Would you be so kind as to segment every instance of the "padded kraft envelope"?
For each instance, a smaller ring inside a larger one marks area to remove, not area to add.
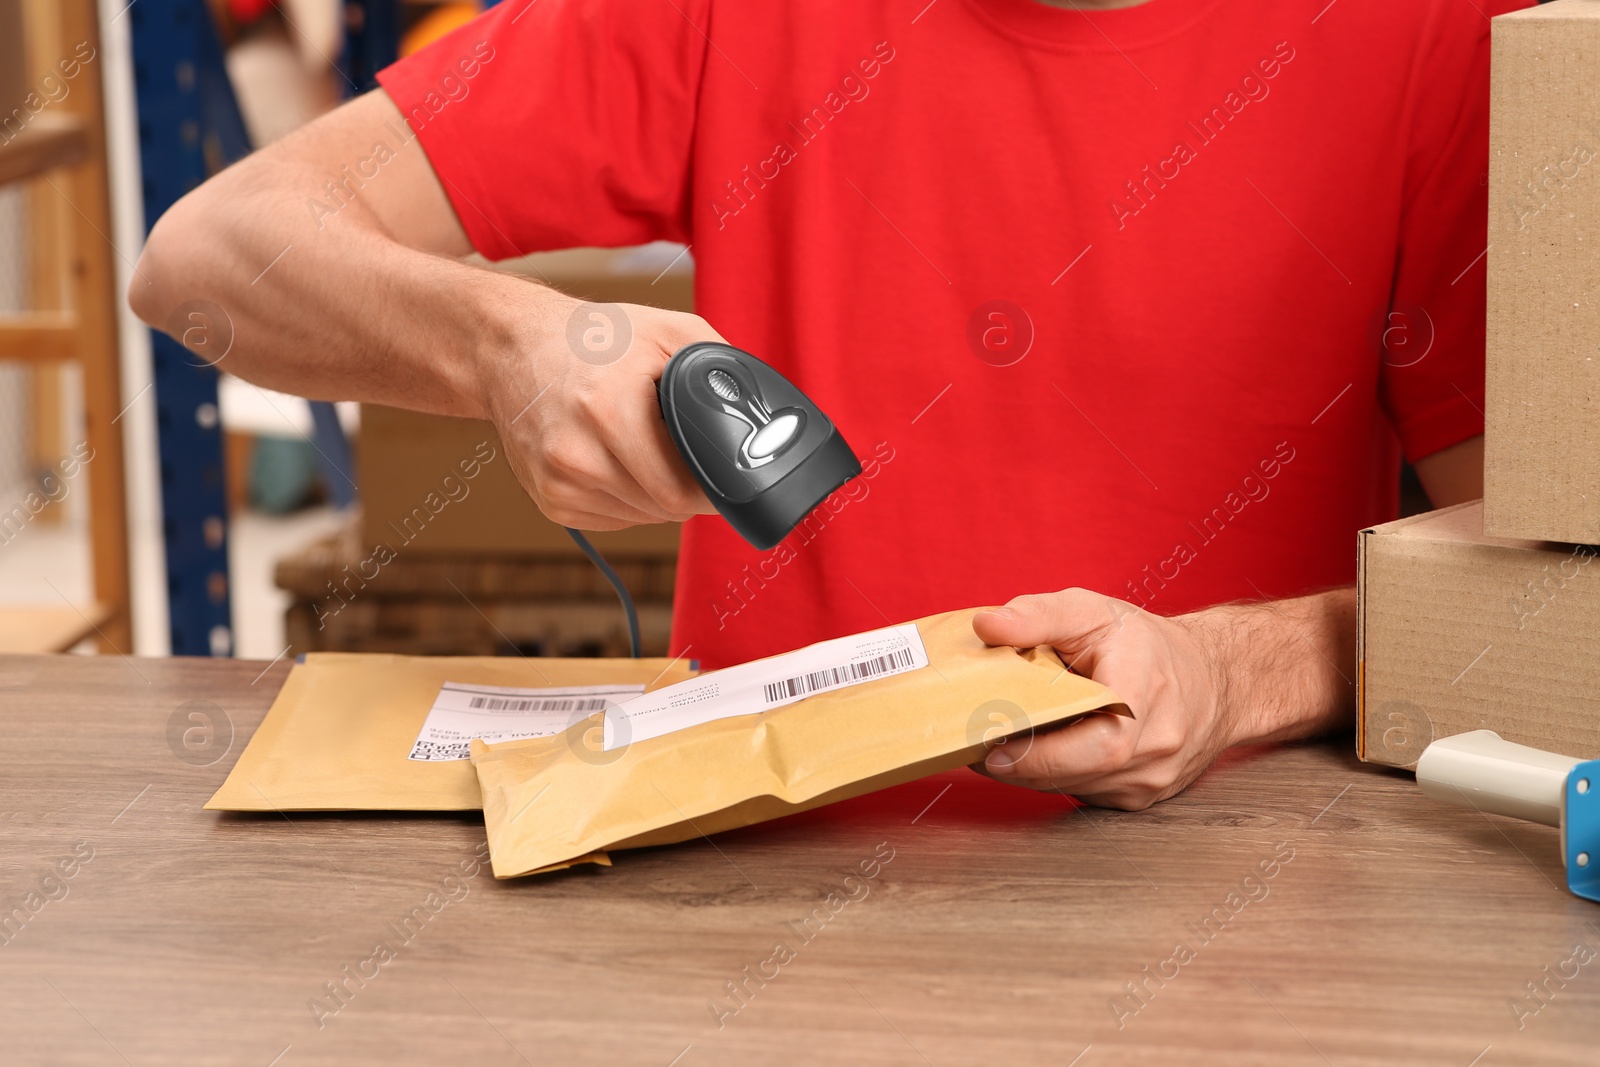
[[[972,632],[973,609],[938,615],[861,637],[905,635],[908,644],[863,645],[861,656],[819,669],[814,658],[796,670],[792,659],[820,646],[721,671],[621,704],[556,736],[488,744],[472,741],[494,874],[501,879],[567,866],[598,851],[667,844],[787,815],[976,762],[993,742],[1100,710],[1129,713],[1110,689],[1066,669],[1054,650],[987,647]],[[682,726],[687,710],[716,703],[732,694],[751,711]],[[765,711],[760,706],[817,687],[827,689]],[[630,709],[642,701],[661,717],[654,725]],[[914,651],[926,653],[926,666],[908,667]],[[604,734],[610,749],[583,743]]]
[[[383,810],[445,811],[478,809],[481,793],[469,760],[434,762],[408,758],[444,682],[483,686],[549,689],[578,686],[631,685],[658,688],[693,675],[689,660],[432,657],[355,653],[310,653],[295,665],[268,713],[225,782],[205,806],[209,810],[248,811]]]

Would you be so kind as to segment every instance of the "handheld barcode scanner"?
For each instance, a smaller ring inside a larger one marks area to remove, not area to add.
[[[724,343],[702,342],[682,348],[669,359],[658,385],[658,397],[669,435],[714,506],[743,538],[759,550],[771,549],[828,495],[861,472],[860,462],[827,415],[785,377],[751,354]]]
[[[699,342],[680,349],[668,360],[658,385],[658,398],[669,436],[714,506],[743,538],[759,550],[771,549],[832,492],[862,472],[860,462],[832,422],[810,399],[782,375],[750,353],[720,342]],[[628,617],[632,655],[641,654],[637,613],[623,581],[580,532],[568,528],[573,539],[616,589]]]
[[[1600,760],[1585,761],[1509,742],[1490,730],[1477,730],[1433,741],[1422,753],[1416,767],[1417,781],[1425,795],[1443,802],[1557,827],[1570,892],[1600,903]]]

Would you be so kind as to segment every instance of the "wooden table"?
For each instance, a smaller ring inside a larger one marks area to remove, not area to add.
[[[22,1064],[622,1064],[791,1063],[1248,1064],[1594,1064],[1600,1054],[1599,908],[1565,893],[1554,831],[1432,804],[1406,775],[1359,766],[1345,742],[1234,754],[1184,795],[1141,814],[1090,810],[959,772],[714,840],[618,856],[616,866],[498,884],[488,874],[447,882],[484,842],[478,817],[222,816],[201,811],[281,685],[288,664],[74,657],[0,657],[0,704],[8,737],[0,767],[0,911],[25,908],[0,945],[0,1062]],[[170,742],[169,729],[204,729],[204,715],[219,727],[210,753]],[[861,861],[893,856],[863,879]],[[728,982],[744,982],[746,999],[728,999]],[[1530,980],[1552,991],[1528,998]]]

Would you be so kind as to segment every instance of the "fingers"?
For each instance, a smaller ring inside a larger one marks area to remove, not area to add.
[[[1180,786],[1173,786],[1163,790],[1158,790],[1143,786],[1130,786],[1101,793],[1081,793],[1073,794],[1077,799],[1094,807],[1131,811],[1142,811],[1182,790]]]
[[[668,516],[599,439],[570,434],[532,458],[534,499],[548,518],[563,525],[578,527],[580,517],[596,517],[607,525],[590,525],[579,527],[591,530],[614,529],[630,525],[667,521]]]
[[[655,346],[645,345],[638,364],[645,397],[643,405],[629,410],[643,411],[646,417],[635,421],[630,433],[620,435],[612,441],[612,452],[642,486],[646,488],[660,507],[679,522],[695,515],[715,513],[715,508],[677,450],[661,416],[656,387],[672,354],[689,344],[706,341],[727,342],[700,316],[636,308],[641,314],[659,316],[659,324],[649,319],[645,328],[659,331]]]
[[[530,449],[529,474],[517,468],[517,477],[542,514],[551,521],[564,526],[587,531],[610,531],[636,525],[666,522],[666,517],[644,491],[633,484],[633,479],[609,454],[597,448],[593,454],[578,458],[565,454],[553,457]]]
[[[1018,743],[1021,739],[991,749],[985,759],[984,770],[997,779],[1017,784],[1043,783],[1070,793],[1102,780],[1127,766],[1136,752],[1142,725],[1131,717],[1112,713],[1094,713],[1059,730],[1036,735],[1028,745]]]
[[[534,495],[535,504],[548,519],[561,525],[586,531],[610,531],[637,525],[660,523],[665,520],[652,508],[647,510],[634,506],[609,490],[599,491],[563,487],[548,479],[542,483],[540,492]]]
[[[989,645],[1008,645],[1020,648],[1051,646],[1061,651],[1069,666],[1085,674],[1093,669],[1092,649],[1099,640],[1117,629],[1123,616],[1139,610],[1132,605],[1079,587],[1055,593],[1028,595],[1015,598],[1002,608],[981,612],[974,617],[973,626],[977,635]]]
[[[669,521],[683,521],[696,514],[712,514],[715,509],[675,448],[657,408],[652,383],[648,402],[640,406],[643,411],[607,439],[607,444],[618,464],[658,512]]]
[[[1203,766],[1185,774],[1175,769],[1170,762],[1139,754],[1146,724],[1121,716],[1102,712],[1085,718],[1062,729],[1034,737],[1029,744],[1022,737],[990,750],[985,761],[972,768],[998,781],[1040,791],[1055,791],[1095,806],[1133,811],[1144,809],[1181,791]]]
[[[530,403],[501,428],[508,447],[520,456],[519,476],[542,511],[550,520],[579,529],[612,530],[639,524],[677,521],[716,511],[672,443],[660,413],[655,386],[671,353],[693,341],[719,338],[699,317],[635,305],[590,305],[596,329],[575,336],[569,323],[565,346],[545,347],[536,365],[539,407],[513,437],[509,429],[534,405]],[[592,332],[599,339],[593,347],[588,340]]]
[[[551,521],[582,532],[609,532],[654,522],[655,520],[644,518],[622,518],[615,515],[584,512],[561,512],[558,517],[546,514]]]

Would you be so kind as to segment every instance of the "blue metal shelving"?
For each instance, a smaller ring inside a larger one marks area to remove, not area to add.
[[[228,570],[228,534],[222,430],[218,416],[218,373],[165,333],[152,330],[153,388],[156,411],[172,654],[230,655],[233,647]],[[224,66],[221,42],[204,0],[141,0],[127,9],[132,38],[144,215],[148,227],[189,190],[250,151],[247,133]],[[349,36],[342,66],[350,80],[364,89],[372,86],[374,73],[397,55],[398,4],[393,0],[346,3]],[[352,501],[349,450],[330,405],[312,405],[316,440],[331,498],[340,506]]]
[[[227,517],[216,370],[198,363],[188,349],[163,333],[152,331],[153,389],[156,411],[172,653],[227,656],[232,650],[227,544]],[[148,225],[214,170],[248,152],[242,119],[228,85],[215,26],[201,0],[145,0],[128,8],[133,45],[144,215]]]

